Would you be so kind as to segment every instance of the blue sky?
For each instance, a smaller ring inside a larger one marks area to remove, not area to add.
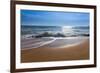
[[[28,25],[43,26],[88,26],[89,24],[89,13],[84,13],[80,12],[82,13],[78,12],[62,12],[48,11],[44,11],[30,10],[21,10],[21,25]]]

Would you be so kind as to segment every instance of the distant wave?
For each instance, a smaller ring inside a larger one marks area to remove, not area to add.
[[[89,36],[89,26],[74,26],[76,27],[72,26],[72,28],[63,28],[60,26],[21,26],[21,36],[24,37],[22,36],[27,37],[33,37],[37,38],[46,37],[70,37],[83,36]]]
[[[26,35],[23,37],[28,38],[36,38],[49,37],[71,37],[84,36],[89,36],[89,34],[83,34],[71,35],[66,35],[62,33],[57,33],[55,34],[47,32],[44,32],[44,33],[36,35],[32,34],[30,35]]]

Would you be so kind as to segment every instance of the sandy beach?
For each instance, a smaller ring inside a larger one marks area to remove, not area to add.
[[[58,61],[73,60],[82,60],[89,59],[89,38],[87,37],[73,37],[69,38],[48,38],[50,39],[46,38],[42,38],[38,39],[40,38],[35,39],[37,38],[23,39],[21,41],[21,62],[38,62],[53,61]]]

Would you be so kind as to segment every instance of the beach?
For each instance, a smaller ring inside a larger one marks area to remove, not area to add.
[[[60,61],[75,60],[84,60],[89,59],[89,37],[76,37],[58,38],[46,37],[44,38],[35,38],[21,39],[21,61],[22,63],[27,62],[40,62],[55,61]]]
[[[20,14],[21,18],[20,25],[21,23],[20,30],[20,35],[19,35],[21,40],[20,41],[21,53],[20,51],[21,58],[20,58],[22,63],[39,62],[57,61],[62,61],[81,60],[85,60],[89,59],[89,46],[90,28],[90,14],[87,12],[78,12],[64,11],[66,12],[60,11],[55,11],[49,10],[51,11],[39,10],[32,10],[22,9]]]

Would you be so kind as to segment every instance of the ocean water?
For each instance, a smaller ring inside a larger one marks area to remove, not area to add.
[[[30,37],[39,37],[37,38],[42,37],[71,37],[84,36],[89,36],[89,26],[29,26],[21,25],[21,37],[25,37],[23,38]]]

